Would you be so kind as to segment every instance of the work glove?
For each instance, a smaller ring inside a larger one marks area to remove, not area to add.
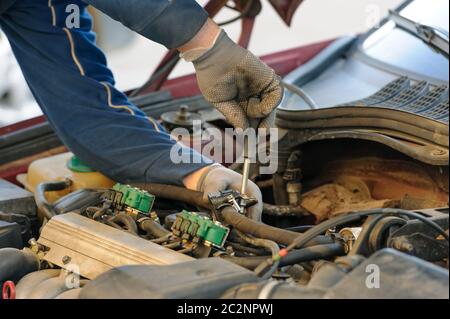
[[[214,165],[201,176],[197,184],[197,190],[204,193],[203,201],[208,201],[208,194],[232,189],[240,192],[242,179],[242,175],[235,172],[222,166],[217,164],[218,165]],[[251,198],[254,198],[259,202],[246,210],[246,215],[247,217],[257,221],[261,221],[263,204],[261,191],[256,184],[249,180],[245,196],[246,195]]]
[[[275,72],[252,53],[233,42],[222,29],[213,47],[207,51],[193,62],[195,68],[200,89],[206,100],[216,107],[234,127],[245,130],[250,127],[254,127],[254,119],[258,120],[259,127],[268,129],[274,126],[276,108],[282,99],[283,91],[280,85],[280,78]]]

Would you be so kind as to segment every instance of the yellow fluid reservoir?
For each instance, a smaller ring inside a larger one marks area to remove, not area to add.
[[[63,181],[69,178],[72,182],[70,187],[64,191],[52,192],[48,192],[46,196],[49,202],[53,202],[63,196],[74,191],[85,188],[112,188],[115,182],[98,172],[94,172],[85,166],[71,153],[65,153],[37,160],[30,164],[27,174],[20,175],[16,178],[24,185],[26,189],[34,193],[36,186],[43,182]]]

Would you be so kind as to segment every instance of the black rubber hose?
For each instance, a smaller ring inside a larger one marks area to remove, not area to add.
[[[258,238],[268,239],[284,245],[289,245],[302,234],[278,228],[252,220],[239,213],[232,207],[226,207],[221,212],[222,217],[225,222],[226,223],[231,225],[242,232]],[[308,241],[307,247],[324,244],[328,244],[333,242],[331,238],[324,236],[318,236]]]
[[[108,221],[116,224],[125,226],[126,230],[131,233],[137,235],[138,233],[138,229],[136,223],[133,218],[125,214],[121,213],[120,214],[114,215],[112,218],[108,219]]]
[[[35,190],[35,199],[38,213],[38,217],[41,221],[45,219],[49,220],[53,217],[57,215],[57,212],[53,205],[49,203],[46,197],[45,193],[52,191],[60,191],[68,188],[71,184],[71,180],[64,180],[66,181],[52,182],[45,182],[38,184]]]
[[[140,221],[139,222],[139,227],[144,231],[156,238],[161,238],[169,236],[171,233],[170,231],[166,229],[162,226],[151,219],[150,218],[146,218]]]
[[[341,256],[345,255],[345,248],[342,244],[338,243],[331,243],[333,244],[319,245],[310,247],[292,251],[291,253],[281,260],[279,267],[282,267],[315,260],[326,259],[334,257]],[[230,261],[236,264],[248,269],[253,270],[266,260],[267,260],[267,256],[244,257],[224,256],[223,259]]]
[[[405,216],[414,219],[418,219],[444,237],[447,242],[449,242],[449,236],[440,226],[433,221],[417,213],[405,210],[392,208],[382,208],[380,209],[376,209],[365,211],[352,212],[344,215],[341,215],[317,225],[303,234],[298,235],[296,239],[287,247],[288,251],[292,250],[297,247],[304,247],[309,241],[309,239],[314,238],[328,229],[342,225],[351,222],[356,221],[363,217],[382,214],[386,216],[390,215],[397,216]]]
[[[311,213],[302,207],[300,206],[278,205],[273,205],[265,203],[264,202],[263,209],[263,214],[265,215],[276,216],[284,216],[282,217],[291,216],[300,217],[307,216],[311,216]]]
[[[242,232],[248,234],[252,235],[255,237],[274,241],[280,244],[287,245],[291,244],[299,235],[298,233],[278,228],[252,220],[237,212],[231,207],[222,209],[222,216],[225,222],[235,227]],[[203,200],[203,193],[186,189],[181,187],[169,185],[144,183],[139,183],[130,185],[147,191],[158,197],[185,202],[192,205],[202,207],[211,210],[213,209],[210,203]],[[317,236],[308,243],[307,246],[311,246],[330,243],[334,242],[330,238],[323,236]]]
[[[39,261],[36,255],[30,252],[25,251],[12,248],[4,248],[0,250],[0,282],[2,282],[10,280],[16,282],[29,273],[39,270]]]

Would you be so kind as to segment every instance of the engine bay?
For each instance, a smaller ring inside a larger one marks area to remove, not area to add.
[[[136,298],[135,291],[143,298],[274,298],[448,298],[448,167],[431,165],[411,158],[382,144],[367,141],[345,139],[299,144],[294,129],[281,137],[277,154],[281,159],[277,172],[271,175],[258,175],[255,164],[250,176],[263,192],[263,223],[245,217],[244,210],[255,202],[236,191],[209,194],[207,202],[201,193],[170,185],[117,183],[90,169],[69,152],[40,159],[31,164],[27,174],[17,176],[19,180],[32,194],[15,185],[2,181],[2,193],[7,195],[0,199],[1,250],[2,282],[14,282],[15,298],[114,298]],[[239,172],[243,164],[235,164],[232,168]]]

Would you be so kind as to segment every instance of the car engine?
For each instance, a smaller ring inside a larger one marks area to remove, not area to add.
[[[3,284],[4,296],[27,299],[32,298],[136,298],[136,290],[141,298],[263,298],[448,298],[448,180],[445,172],[447,168],[427,165],[381,145],[344,140],[326,144],[302,145],[289,149],[289,134],[297,134],[294,129],[282,137],[277,155],[284,154],[285,161],[272,176],[252,175],[252,179],[261,187],[264,196],[263,223],[245,217],[245,208],[255,203],[235,190],[210,195],[207,202],[201,193],[170,185],[117,183],[88,168],[69,152],[38,160],[30,166],[27,174],[18,178],[34,195],[17,186],[3,181],[0,203],[0,280]]]

